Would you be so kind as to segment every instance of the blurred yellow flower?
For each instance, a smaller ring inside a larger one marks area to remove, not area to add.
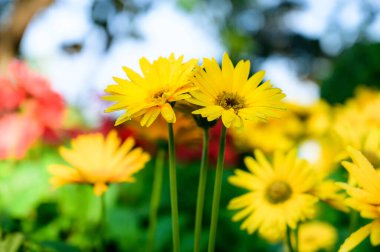
[[[299,251],[304,252],[332,251],[334,251],[334,247],[337,241],[338,237],[337,230],[331,225],[325,222],[315,221],[310,222],[302,223],[299,228]]]
[[[250,68],[250,61],[241,61],[234,67],[227,53],[225,53],[222,62],[222,68],[220,68],[216,60],[204,58],[203,63],[203,67],[197,67],[193,81],[199,89],[191,92],[192,98],[188,99],[189,102],[204,107],[193,112],[195,114],[199,114],[211,121],[215,120],[221,117],[225,127],[229,128],[230,126],[237,127],[243,126],[243,120],[267,119],[269,117],[277,117],[282,108],[281,99],[285,97],[281,90],[277,88],[273,88],[271,83],[268,80],[260,85],[264,77],[264,71],[259,71],[248,79]]]
[[[341,189],[336,183],[334,180],[328,179],[324,176],[323,176],[319,173],[317,173],[318,182],[311,192],[310,190],[311,194],[316,196],[319,200],[324,202],[328,204],[336,209],[346,213],[349,212],[349,208],[346,205],[344,201],[345,200],[345,196],[341,193]]]
[[[171,103],[191,97],[188,92],[194,89],[194,84],[188,80],[198,60],[193,59],[183,63],[183,55],[176,59],[173,53],[168,58],[160,57],[151,63],[144,57],[140,59],[140,67],[143,74],[142,76],[131,69],[127,67],[122,67],[129,79],[123,79],[116,77],[113,78],[116,83],[108,86],[104,91],[110,94],[102,98],[106,101],[116,102],[104,112],[112,112],[118,110],[125,110],[125,113],[117,119],[115,125],[118,125],[132,118],[142,116],[140,125],[149,127],[156,119],[160,113],[168,123],[176,123],[176,117]]]
[[[380,207],[379,209],[380,201],[380,176],[361,152],[349,146],[347,150],[354,163],[346,161],[342,162],[343,165],[354,179],[357,181],[357,186],[353,186],[345,183],[339,183],[345,189],[349,196],[346,202],[349,206],[358,211],[363,218],[373,219],[373,221],[357,230],[349,236],[341,246],[339,250],[340,252],[344,252],[352,250],[368,236],[370,236],[371,245],[376,246],[380,244]]]
[[[255,150],[256,161],[251,157],[244,158],[245,163],[249,171],[236,170],[235,175],[229,178],[229,182],[234,185],[249,190],[249,192],[231,200],[227,208],[240,211],[233,217],[233,221],[239,221],[245,218],[240,228],[246,230],[250,234],[257,230],[265,238],[272,241],[282,239],[285,235],[287,225],[294,230],[298,222],[313,217],[315,210],[315,204],[319,199],[309,193],[316,184],[316,177],[314,171],[305,160],[297,159],[295,149],[287,153],[275,152],[272,165],[267,159],[260,150]]]
[[[335,156],[337,152],[335,149],[335,147],[329,138],[325,137],[320,139],[317,141],[306,141],[301,145],[299,147],[299,155],[307,160],[315,171],[317,183],[314,187],[310,192],[313,195],[319,198],[319,200],[324,202],[328,204],[336,209],[347,213],[349,209],[344,202],[345,196],[342,192],[341,188],[335,183],[335,181],[329,178],[337,165],[335,161]]]
[[[234,128],[232,131],[234,143],[237,147],[243,150],[259,149],[266,153],[272,153],[277,150],[283,151],[287,151],[294,147],[304,133],[304,125],[300,118],[291,110],[288,108],[288,104],[283,104],[287,109],[282,113],[281,118],[269,118],[266,122],[256,121],[249,121],[245,123],[244,127],[240,128]]]
[[[306,107],[305,109],[307,110],[308,116],[305,122],[306,131],[306,135],[313,137],[318,137],[322,136],[326,133],[327,133],[331,126],[332,122],[332,117],[331,108],[327,103],[322,100],[318,100],[320,101],[314,103],[311,105]]]
[[[348,124],[343,123],[336,125],[335,130],[338,140],[342,146],[351,146],[358,150],[360,150],[362,153],[370,162],[373,165],[377,168],[380,166],[380,127],[371,126],[363,123],[362,127],[354,127]],[[346,150],[344,150],[337,156],[341,160],[347,158],[348,154]]]
[[[356,91],[355,96],[347,101],[347,102],[335,110],[335,120],[333,130],[335,140],[340,146],[341,151],[338,154],[336,159],[339,161],[348,158],[349,154],[345,146],[351,146],[362,153],[369,162],[376,168],[380,168],[380,115],[378,111],[380,104],[380,92],[369,88],[359,87]],[[354,176],[349,175],[349,183],[353,185],[356,181]]]
[[[91,184],[94,188],[94,193],[99,196],[107,190],[109,183],[134,182],[132,175],[141,170],[150,159],[149,154],[145,153],[141,148],[136,148],[132,149],[134,145],[134,139],[130,137],[123,144],[113,129],[105,138],[101,133],[95,133],[80,135],[71,141],[71,149],[63,146],[59,148],[59,153],[69,165],[59,164],[53,164],[48,167],[49,172],[54,176],[49,181],[55,188],[66,184],[75,183]]]

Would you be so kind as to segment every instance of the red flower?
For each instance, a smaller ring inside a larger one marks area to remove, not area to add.
[[[4,76],[0,76],[0,116],[1,128],[0,137],[1,141],[0,145],[0,159],[11,158],[21,158],[25,156],[27,150],[41,137],[45,135],[54,136],[58,129],[60,129],[63,121],[65,106],[63,99],[59,94],[52,90],[47,79],[33,72],[22,61],[14,60],[9,66],[9,72]]]
[[[1,89],[0,96],[0,112],[3,111],[7,111],[11,110],[16,109],[25,98],[26,96],[25,91],[19,86],[15,84],[9,79],[3,76],[0,76],[0,91]]]

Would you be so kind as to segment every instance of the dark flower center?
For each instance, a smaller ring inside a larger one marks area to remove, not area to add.
[[[266,188],[266,192],[265,193],[266,198],[270,203],[275,204],[281,203],[287,200],[291,197],[292,193],[292,190],[288,183],[281,181],[275,181],[270,185]]]
[[[244,103],[244,99],[236,94],[223,91],[222,93],[217,96],[216,100],[216,104],[222,107],[227,110],[231,109],[231,108],[237,111],[240,109],[244,108],[245,104]]]
[[[162,97],[165,92],[164,90],[161,90],[157,92],[153,95],[153,98],[158,99]]]

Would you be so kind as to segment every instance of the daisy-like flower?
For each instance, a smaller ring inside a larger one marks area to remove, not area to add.
[[[193,59],[183,63],[183,55],[176,59],[173,53],[169,58],[161,57],[151,63],[144,57],[140,59],[140,67],[142,72],[142,76],[131,69],[127,67],[122,67],[128,78],[129,79],[123,79],[116,77],[113,78],[116,83],[108,86],[105,90],[110,95],[102,97],[104,100],[115,102],[115,104],[108,108],[105,112],[112,112],[118,110],[125,110],[125,113],[118,118],[115,124],[116,126],[132,118],[142,116],[140,125],[149,127],[156,119],[160,113],[168,123],[176,123],[176,118],[171,103],[191,97],[188,92],[194,89],[194,84],[190,82],[189,77],[194,67],[197,63],[197,60]]]
[[[354,163],[344,161],[342,164],[357,182],[357,186],[353,186],[345,183],[339,183],[345,189],[349,196],[346,202],[349,206],[358,211],[363,218],[373,219],[373,221],[357,230],[348,237],[339,249],[340,252],[346,252],[352,250],[368,236],[370,236],[370,240],[372,245],[376,246],[380,244],[380,174],[375,170],[371,164],[361,152],[349,146],[347,150]]]
[[[336,229],[333,226],[326,222],[314,221],[303,223],[299,228],[299,251],[306,251],[310,252],[317,251],[333,251],[338,238],[338,234]]]
[[[287,227],[294,229],[298,222],[313,217],[315,210],[315,204],[318,199],[309,193],[316,184],[315,172],[308,164],[305,160],[297,159],[295,149],[286,154],[279,152],[275,152],[272,165],[267,159],[260,150],[256,150],[255,153],[256,160],[251,157],[246,157],[244,161],[249,171],[236,170],[235,175],[229,178],[229,182],[236,186],[249,190],[249,192],[231,200],[227,208],[240,211],[233,216],[233,221],[239,221],[245,219],[240,228],[251,234],[257,230],[261,236],[269,240],[274,241],[284,238]]]
[[[282,107],[280,102],[285,96],[280,89],[271,87],[273,86],[268,80],[260,85],[264,77],[264,71],[260,71],[248,78],[250,70],[250,61],[241,61],[234,67],[227,53],[225,53],[222,62],[222,67],[220,68],[216,60],[204,58],[203,63],[203,68],[199,66],[195,72],[193,80],[198,89],[191,92],[192,98],[187,100],[204,108],[198,109],[192,113],[199,114],[211,121],[221,117],[224,125],[228,128],[231,126],[239,127],[243,126],[243,120],[251,120],[260,119],[264,120],[269,117],[277,117]]]
[[[103,194],[107,189],[109,183],[134,182],[133,174],[144,168],[146,162],[150,159],[149,154],[145,153],[141,148],[136,148],[132,149],[134,145],[134,139],[130,137],[121,144],[121,140],[118,137],[116,131],[112,130],[105,138],[101,133],[92,133],[79,136],[71,141],[71,148],[59,147],[59,153],[69,165],[59,164],[54,164],[49,166],[49,171],[53,176],[49,181],[55,188],[66,184],[77,183],[89,184],[93,185],[95,194],[99,196]]]

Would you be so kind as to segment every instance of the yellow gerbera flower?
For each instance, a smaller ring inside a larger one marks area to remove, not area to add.
[[[189,80],[189,75],[198,61],[193,59],[183,63],[183,55],[176,59],[173,53],[169,58],[161,57],[151,63],[144,57],[140,59],[140,66],[143,76],[140,75],[128,67],[122,67],[129,79],[123,79],[116,77],[112,77],[117,84],[109,85],[104,91],[111,94],[102,98],[116,103],[109,108],[104,112],[112,112],[118,110],[125,110],[125,113],[117,119],[115,125],[118,125],[134,117],[143,116],[140,122],[142,126],[149,126],[153,123],[160,113],[168,123],[174,123],[177,119],[170,103],[191,97],[186,93],[194,89],[194,85]]]
[[[280,102],[285,96],[279,88],[273,88],[269,81],[260,84],[264,77],[264,71],[259,71],[248,79],[250,68],[250,61],[241,61],[234,67],[227,53],[224,53],[221,69],[215,59],[204,59],[203,64],[204,68],[198,67],[193,80],[196,85],[199,89],[191,92],[192,98],[187,100],[204,108],[198,109],[192,113],[199,114],[211,121],[221,117],[224,125],[228,128],[231,126],[240,127],[243,125],[243,120],[251,120],[260,119],[264,120],[269,117],[273,117],[278,116],[279,112],[282,107]]]
[[[349,206],[358,211],[363,218],[373,219],[372,222],[362,227],[348,237],[339,249],[340,252],[350,251],[366,238],[368,236],[370,236],[370,240],[372,245],[376,246],[380,244],[380,207],[379,209],[380,201],[380,177],[369,161],[365,157],[361,152],[348,146],[347,150],[354,163],[344,161],[342,164],[357,182],[357,186],[353,186],[345,183],[339,183],[346,191],[350,197],[345,201]]]
[[[296,152],[293,150],[286,154],[279,152],[275,152],[272,165],[268,161],[261,151],[255,150],[256,161],[252,157],[248,157],[244,160],[249,172],[241,170],[236,170],[235,175],[229,178],[229,182],[234,185],[249,190],[248,193],[231,200],[228,209],[241,210],[233,217],[233,221],[239,221],[246,218],[240,227],[245,230],[250,234],[257,230],[265,238],[272,241],[284,238],[287,226],[294,229],[299,221],[302,221],[313,216],[315,211],[315,204],[318,199],[309,193],[316,184],[316,177],[314,171],[305,160],[296,159]]]
[[[72,183],[77,183],[92,184],[94,187],[94,193],[99,196],[107,190],[109,183],[134,182],[132,175],[142,169],[150,158],[148,154],[144,152],[141,148],[132,149],[134,145],[134,139],[130,137],[123,144],[113,129],[105,138],[101,133],[96,133],[81,135],[71,141],[71,149],[61,146],[58,151],[63,158],[70,165],[54,164],[48,167],[49,171],[53,176],[50,180],[51,184],[56,187]]]
[[[302,223],[299,228],[299,251],[309,252],[318,251],[333,251],[338,238],[338,234],[336,229],[331,225],[329,223],[317,221],[312,221],[310,222]]]

